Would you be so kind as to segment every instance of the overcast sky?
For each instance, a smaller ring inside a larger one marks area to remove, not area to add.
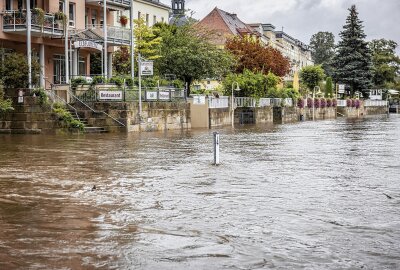
[[[186,8],[195,11],[193,17],[197,19],[201,19],[209,13],[213,8],[217,7],[229,12],[238,14],[238,17],[246,23],[271,23],[276,26],[277,30],[283,27],[286,33],[308,44],[310,39],[313,34],[319,31],[326,31],[333,32],[336,36],[341,31],[346,18],[349,13],[347,10],[352,4],[356,4],[359,12],[360,19],[364,21],[365,31],[368,40],[383,38],[395,40],[400,46],[400,0],[255,0],[251,1],[247,0],[186,0]],[[169,5],[172,2],[167,0],[161,1]],[[400,55],[400,47],[396,50]]]

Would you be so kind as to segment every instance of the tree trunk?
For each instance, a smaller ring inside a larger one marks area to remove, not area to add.
[[[193,78],[189,78],[187,76],[185,79],[185,85],[187,92],[187,97],[189,97],[191,92],[191,83],[193,82]]]

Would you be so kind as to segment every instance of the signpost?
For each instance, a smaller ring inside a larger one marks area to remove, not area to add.
[[[139,74],[139,121],[141,121],[142,115],[142,91],[141,77],[144,76],[152,76],[153,74],[153,62],[151,61],[146,61],[144,58],[143,60],[140,53],[138,54]]]

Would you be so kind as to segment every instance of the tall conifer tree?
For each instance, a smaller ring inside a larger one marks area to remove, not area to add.
[[[370,89],[372,85],[372,62],[371,53],[369,49],[368,44],[365,40],[366,36],[364,32],[362,22],[358,17],[358,13],[354,4],[349,10],[351,14],[346,18],[346,23],[343,27],[343,31],[338,35],[342,38],[337,47],[337,52],[333,60],[334,70],[333,76],[337,82],[348,84],[351,89],[351,95],[353,96],[356,91],[362,92],[364,97],[368,96],[368,89]]]

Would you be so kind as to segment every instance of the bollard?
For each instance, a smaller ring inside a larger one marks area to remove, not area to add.
[[[219,147],[220,141],[220,134],[217,132],[215,132],[213,133],[214,137],[214,164],[215,166],[219,165],[220,161]]]

